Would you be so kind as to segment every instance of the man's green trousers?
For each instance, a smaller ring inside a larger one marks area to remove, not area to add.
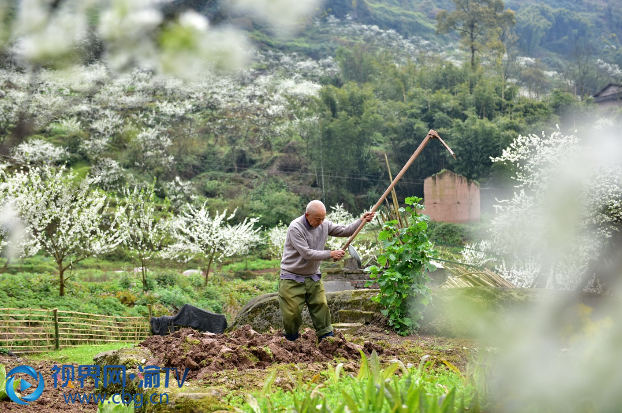
[[[324,286],[322,280],[315,282],[310,277],[306,277],[304,283],[299,283],[293,280],[281,279],[279,283],[279,304],[283,320],[285,335],[292,335],[297,333],[302,324],[302,311],[305,303],[307,304],[312,321],[318,337],[323,336],[333,330],[331,322],[331,317],[327,302]]]

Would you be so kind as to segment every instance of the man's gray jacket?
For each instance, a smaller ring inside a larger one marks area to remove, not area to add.
[[[320,264],[322,260],[327,260],[331,258],[329,250],[324,250],[328,235],[340,237],[347,237],[353,234],[361,223],[360,218],[348,226],[338,225],[329,221],[325,221],[317,227],[311,227],[303,214],[302,216],[292,221],[288,228],[281,263],[281,269],[288,273],[305,276],[310,276],[319,273]]]

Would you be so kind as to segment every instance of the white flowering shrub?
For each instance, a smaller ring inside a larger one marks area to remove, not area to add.
[[[191,182],[182,180],[178,175],[173,181],[163,183],[163,187],[167,198],[175,209],[180,210],[188,203],[193,204],[199,199],[196,193],[196,189]]]
[[[156,200],[153,184],[146,188],[130,187],[124,188],[125,214],[124,218],[127,231],[127,236],[124,243],[128,250],[131,257],[141,269],[143,288],[147,289],[146,271],[148,263],[154,258],[159,255],[166,245],[169,232],[170,215],[166,207],[162,212],[157,210]]]
[[[266,236],[269,256],[273,259],[280,259],[282,256],[287,233],[288,227],[281,222],[278,225],[266,231]]]
[[[11,158],[16,162],[20,164],[45,165],[50,165],[59,164],[67,158],[68,154],[67,150],[50,143],[41,139],[31,139],[28,141],[22,143],[11,150]]]
[[[41,248],[54,259],[58,268],[61,297],[65,292],[65,273],[72,265],[89,257],[106,253],[115,250],[126,238],[126,229],[121,218],[124,212],[123,207],[117,208],[111,217],[107,216],[108,202],[104,193],[91,189],[95,179],[88,177],[76,183],[76,176],[72,173],[66,173],[65,168],[54,169],[47,167],[31,168],[28,172],[21,170],[11,174],[5,174],[0,185],[9,198],[9,202],[26,226],[26,232],[32,235],[32,239],[23,241],[24,254],[32,254]]]
[[[109,158],[100,158],[91,170],[91,175],[95,180],[96,184],[105,190],[111,190],[118,189],[123,182],[124,178],[124,170],[118,162]]]
[[[68,134],[75,133],[79,132],[81,129],[81,123],[74,115],[74,117],[63,119],[58,122],[59,126],[64,132]]]
[[[211,216],[207,208],[207,203],[203,203],[199,208],[188,205],[184,211],[173,219],[171,223],[171,232],[172,242],[162,254],[167,257],[187,261],[195,257],[201,257],[206,261],[205,274],[205,283],[207,284],[210,270],[214,261],[219,261],[226,257],[241,254],[248,253],[249,249],[262,241],[259,232],[259,228],[253,228],[258,218],[246,219],[241,223],[234,225],[229,223],[235,216],[236,210],[229,216],[226,210],[221,213],[217,213]]]
[[[168,154],[168,149],[172,143],[169,137],[164,133],[157,129],[143,129],[135,138],[134,143],[138,150],[139,155],[136,164],[138,166],[145,170],[152,170],[162,168],[167,170],[171,167],[174,160],[173,156]]]
[[[461,263],[478,267],[483,267],[496,262],[498,260],[491,254],[492,248],[492,243],[488,240],[483,240],[478,243],[471,244],[467,243],[462,250],[459,260]]]
[[[363,265],[373,259],[376,258],[378,245],[375,241],[364,241],[355,238],[355,239],[351,244],[357,251],[361,259]],[[345,209],[342,204],[338,204],[330,207],[330,212],[326,215],[326,220],[330,221],[338,225],[349,225],[358,219]],[[341,249],[347,238],[339,237],[329,237],[327,241],[327,245],[330,250],[337,250]],[[369,228],[366,227],[371,224],[367,223],[363,228],[359,234],[366,232]]]
[[[622,222],[622,168],[619,161],[620,149],[613,146],[617,133],[605,130],[601,124],[601,130],[596,132],[592,129],[589,137],[582,139],[574,135],[566,135],[557,131],[548,136],[520,136],[492,162],[505,162],[514,166],[517,191],[512,199],[502,201],[496,207],[497,213],[492,222],[491,240],[496,252],[513,258],[504,270],[518,286],[544,286],[560,288],[575,288],[586,269],[589,261],[595,259],[603,246]],[[526,269],[534,272],[528,275]]]

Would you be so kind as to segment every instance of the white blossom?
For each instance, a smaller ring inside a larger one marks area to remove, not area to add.
[[[279,225],[269,229],[266,232],[269,256],[274,259],[280,259],[282,256],[287,233],[288,227],[281,222],[280,221]]]
[[[113,250],[125,240],[126,232],[120,218],[125,210],[121,207],[117,208],[111,217],[107,216],[108,202],[105,194],[97,190],[91,190],[94,180],[88,177],[77,183],[75,174],[66,172],[63,167],[56,170],[49,167],[38,168],[34,167],[29,172],[18,171],[11,175],[6,175],[1,185],[8,195],[10,203],[26,226],[26,230],[33,238],[23,243],[25,249],[31,251],[42,249],[52,256],[57,265],[60,279],[60,295],[64,295],[65,280],[63,273],[74,264],[90,256],[103,254]]]
[[[236,210],[229,216],[226,210],[221,213],[215,213],[212,217],[207,208],[207,203],[203,203],[200,207],[194,207],[190,205],[178,216],[171,223],[173,243],[166,250],[164,255],[172,258],[176,258],[186,261],[197,256],[201,257],[207,260],[205,272],[207,282],[210,269],[214,260],[219,261],[224,258],[239,254],[248,253],[249,248],[259,243],[261,239],[258,228],[254,228],[254,224],[258,221],[258,218],[246,219],[241,223],[234,225],[229,223],[235,216]]]
[[[572,288],[578,283],[590,260],[594,259],[622,220],[622,166],[619,159],[620,149],[610,144],[618,138],[605,138],[608,134],[603,130],[594,132],[592,128],[590,137],[581,139],[574,135],[564,135],[558,130],[549,136],[541,135],[520,136],[492,162],[507,162],[513,166],[518,190],[511,199],[501,201],[496,207],[497,213],[492,222],[492,244],[497,253],[511,257],[511,262],[505,270],[518,286],[529,286],[537,274],[549,281],[548,286]],[[525,267],[534,272],[532,276],[526,276]],[[534,271],[537,262],[540,266]]]
[[[169,218],[166,210],[162,212],[162,217],[158,212],[156,206],[156,202],[153,185],[146,188],[142,188],[134,187],[133,189],[125,188],[124,192],[125,198],[125,216],[127,231],[127,236],[125,240],[125,244],[131,256],[137,263],[141,269],[143,285],[146,289],[146,277],[147,265],[150,260],[159,255],[166,244],[168,233]]]
[[[23,142],[11,151],[11,158],[18,163],[23,164],[34,164],[38,165],[47,164],[58,164],[68,156],[67,150],[40,139],[31,139],[27,142]]]

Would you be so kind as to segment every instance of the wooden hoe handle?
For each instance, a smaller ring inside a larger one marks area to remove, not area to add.
[[[440,137],[436,131],[431,129],[425,138],[402,169],[394,179],[384,193],[373,207],[370,212],[375,212],[401,178],[419,155],[423,149],[431,139],[438,139],[448,150],[455,159],[455,154],[449,147]],[[362,221],[358,228],[349,238],[341,249],[345,251],[367,222]]]

